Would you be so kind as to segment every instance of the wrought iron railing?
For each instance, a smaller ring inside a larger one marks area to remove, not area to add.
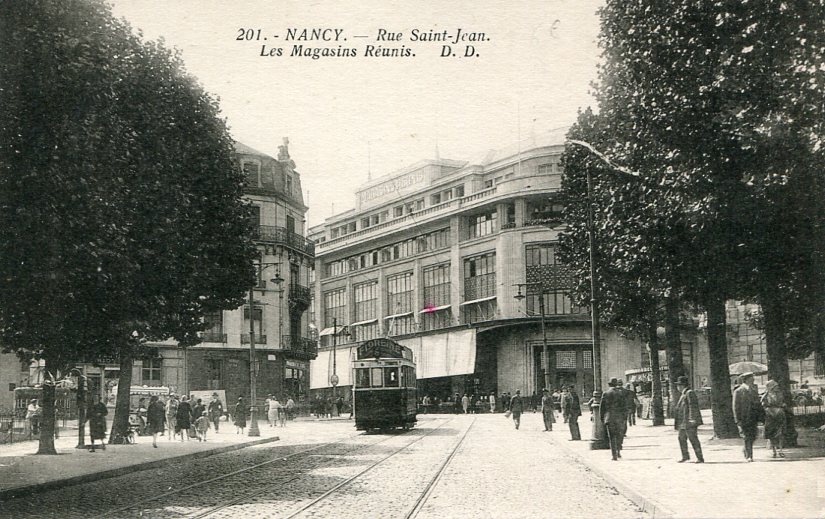
[[[310,302],[311,296],[311,292],[308,287],[296,284],[289,284],[288,298],[289,300],[295,302],[308,306]]]
[[[464,296],[465,301],[470,301],[496,295],[496,273],[490,273],[470,278],[464,280]]]
[[[277,226],[273,226],[259,225],[253,237],[258,240],[283,244],[297,251],[314,257],[315,249],[315,245],[312,241],[297,233],[290,231],[283,227]]]
[[[312,339],[298,336],[283,335],[281,342],[281,349],[296,357],[304,359],[315,359],[317,356],[317,341]]]

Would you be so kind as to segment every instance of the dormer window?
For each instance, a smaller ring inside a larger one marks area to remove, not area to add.
[[[259,187],[260,183],[260,166],[253,162],[244,162],[242,166],[243,171],[247,186],[250,187]]]

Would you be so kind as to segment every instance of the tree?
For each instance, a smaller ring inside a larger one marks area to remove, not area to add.
[[[45,359],[51,381],[77,362],[114,354],[121,362],[121,377],[114,431],[117,435],[127,418],[132,359],[146,342],[175,338],[183,347],[197,342],[204,312],[240,306],[246,289],[254,283],[252,260],[255,255],[247,208],[242,198],[243,176],[233,158],[233,145],[214,99],[205,94],[185,72],[178,56],[157,43],[143,43],[125,22],[115,20],[103,2],[39,0],[7,5],[0,16],[1,50],[17,58],[4,60],[0,72],[0,99],[6,109],[0,131],[0,216],[5,224],[0,231],[0,270],[5,281],[0,287],[0,338],[5,348]],[[44,429],[39,453],[53,453],[53,385],[44,385]]]
[[[657,323],[660,318],[659,305],[661,288],[650,278],[649,264],[643,256],[630,258],[628,240],[634,241],[638,229],[633,229],[633,222],[614,213],[627,207],[615,203],[612,183],[618,172],[610,170],[607,164],[589,151],[576,146],[567,148],[560,159],[565,172],[560,198],[565,208],[566,229],[560,236],[559,258],[573,271],[576,282],[573,288],[572,297],[577,305],[584,307],[589,305],[591,297],[590,247],[587,222],[591,196],[596,201],[593,205],[593,219],[595,271],[598,281],[600,318],[606,324],[617,329],[626,336],[638,337],[647,341],[651,351],[651,371],[655,386],[652,395],[654,425],[664,425],[658,357]],[[587,143],[600,143],[601,120],[590,109],[579,113],[578,122],[569,130],[568,139]],[[588,194],[586,177],[589,172],[596,188],[593,193]]]

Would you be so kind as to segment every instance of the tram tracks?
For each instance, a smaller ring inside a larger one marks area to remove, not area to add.
[[[165,492],[133,502],[129,504],[106,512],[95,518],[127,517],[128,515],[141,516],[149,503],[160,502],[171,497],[178,496],[186,492],[205,487],[210,484],[247,474],[251,472],[280,462],[295,461],[303,457],[309,457],[315,452],[331,446],[339,446],[341,443],[364,435],[360,432],[341,439],[320,444],[316,446],[280,456],[224,474]],[[392,438],[388,437],[372,443],[357,446],[346,453],[353,452],[379,444]],[[207,515],[225,506],[219,506],[210,509],[206,514],[200,514],[191,517],[201,517]],[[133,514],[124,514],[131,511]]]
[[[339,483],[308,503],[302,506],[285,517],[285,519],[293,519],[309,511],[353,483],[366,474],[396,455],[408,449],[414,444],[422,440],[433,433],[448,422],[445,422],[414,441],[398,449],[376,461],[354,475]],[[470,424],[463,433],[456,444],[452,446],[446,458],[440,465],[416,500],[412,509],[404,515],[405,519],[416,517],[432,493],[434,489],[452,460],[459,451],[476,420],[475,416]]]

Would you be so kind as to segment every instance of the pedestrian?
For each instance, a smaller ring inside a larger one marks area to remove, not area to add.
[[[186,439],[188,442],[189,431],[191,427],[192,409],[187,396],[184,395],[179,402],[175,418],[175,434],[180,434],[182,443]]]
[[[159,399],[157,395],[150,396],[150,402],[147,409],[147,431],[153,436],[153,447],[157,449],[157,440],[158,434],[163,435],[166,410],[164,405]]]
[[[205,442],[209,425],[208,411],[204,410],[199,417],[195,419],[195,423],[194,423],[198,440],[200,442]]]
[[[625,387],[625,394],[627,401],[627,426],[634,426],[636,423],[636,410],[639,400],[637,395],[633,388],[632,384],[628,383]]]
[[[198,398],[195,404],[192,409],[192,418],[193,422],[202,416],[206,410],[206,407],[202,404],[202,399]]]
[[[495,413],[496,411],[496,399],[495,392],[491,392],[489,396],[489,399],[490,413]]]
[[[341,416],[344,404],[344,401],[342,396],[338,396],[338,397],[335,404],[338,416]]]
[[[510,400],[510,405],[509,409],[511,412],[515,427],[516,430],[518,430],[520,426],[520,417],[523,412],[523,401],[520,395],[520,390],[516,390],[515,394]]]
[[[787,426],[785,410],[786,404],[778,383],[774,380],[769,380],[766,385],[766,392],[761,400],[761,404],[765,412],[765,438],[769,440],[773,454],[773,458],[780,457],[784,458],[783,446],[785,430]]]
[[[571,436],[571,441],[575,441],[582,440],[578,423],[578,419],[581,414],[580,400],[575,390],[575,386],[565,387],[562,396],[562,412],[565,416]]]
[[[757,434],[757,429],[761,407],[757,393],[755,393],[751,386],[754,376],[750,371],[741,375],[742,382],[738,388],[734,391],[733,399],[734,415],[735,420],[740,431],[744,438],[744,447],[743,451],[745,459],[749,462],[753,462],[753,444]]]
[[[289,410],[287,404],[281,404],[279,401],[277,404],[277,414],[280,426],[285,427],[287,419],[289,418]],[[289,400],[287,397],[287,403]]]
[[[551,394],[552,399],[555,410],[561,411],[561,393],[559,389],[558,388],[554,388]]]
[[[678,432],[678,438],[681,451],[681,459],[677,462],[682,463],[688,461],[690,457],[687,442],[690,441],[696,457],[696,463],[704,463],[702,448],[697,434],[698,428],[703,422],[697,397],[694,391],[688,386],[688,377],[679,375],[676,385],[677,389],[681,394],[674,410],[674,427]]]
[[[623,436],[623,430],[626,425],[626,401],[621,388],[621,382],[615,377],[610,379],[609,386],[611,387],[602,395],[600,405],[600,418],[605,426],[608,437],[611,450],[612,458],[615,461],[621,458],[621,452]]]
[[[294,414],[296,406],[295,401],[290,397],[292,396],[287,395],[286,402],[286,413],[287,411],[286,419],[291,420],[294,418]]]
[[[470,402],[470,400],[467,394],[465,392],[463,396],[461,399],[461,406],[465,415],[466,413],[467,415]]]
[[[278,402],[276,397],[270,394],[265,401],[265,405],[267,410],[267,420],[271,428],[277,426],[278,418],[278,408],[280,407],[280,403]]]
[[[106,417],[108,410],[102,402],[99,394],[94,394],[93,399],[93,403],[89,408],[87,412],[90,426],[90,437],[91,441],[90,452],[95,452],[95,440],[101,440],[100,447],[105,450],[104,440],[106,435]]]
[[[169,400],[166,405],[165,413],[166,415],[166,425],[168,433],[168,440],[172,440],[177,433],[177,427],[176,418],[179,402],[175,393],[171,393]]]
[[[541,407],[542,416],[544,424],[544,431],[552,431],[552,426],[555,422],[554,411],[554,404],[553,399],[548,390],[546,388],[542,390]]]
[[[236,405],[235,406],[233,417],[234,423],[236,427],[236,434],[243,434],[246,426],[247,415],[248,411],[245,403],[243,397],[239,397]]]
[[[220,421],[224,414],[223,404],[219,398],[218,392],[217,394],[216,392],[212,394],[212,399],[209,403],[207,407],[208,414],[211,421],[215,429],[216,435],[219,431],[219,427]]]
[[[26,427],[28,428],[27,435],[30,439],[34,435],[39,435],[40,425],[40,419],[42,414],[42,410],[38,403],[38,399],[31,399],[27,407],[25,418],[26,422]]]

